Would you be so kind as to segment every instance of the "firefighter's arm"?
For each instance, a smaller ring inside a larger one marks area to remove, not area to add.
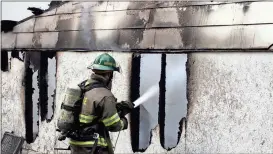
[[[127,121],[126,117],[120,117],[117,111],[116,106],[116,100],[114,97],[110,96],[111,97],[105,97],[100,104],[102,113],[102,118],[101,120],[106,127],[107,127],[109,131],[114,132],[120,131],[126,129],[127,129],[128,125],[128,121]]]

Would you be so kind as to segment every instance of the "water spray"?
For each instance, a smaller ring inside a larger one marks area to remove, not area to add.
[[[135,108],[140,105],[142,104],[158,93],[159,93],[159,86],[160,85],[156,84],[152,86],[151,86],[144,94],[132,103],[136,106],[133,107]],[[175,88],[176,83],[180,80],[181,80],[180,76],[184,76],[186,77],[185,75],[181,75],[181,73],[183,73],[180,69],[180,67],[176,67],[178,68],[174,68],[171,72],[168,73],[168,83],[169,87],[173,88],[171,89]],[[184,78],[183,80],[185,80]]]
[[[156,85],[151,86],[144,94],[135,101],[132,103],[136,106],[134,106],[135,108],[140,105],[142,104],[155,95],[159,92],[159,88],[158,84],[154,84]]]

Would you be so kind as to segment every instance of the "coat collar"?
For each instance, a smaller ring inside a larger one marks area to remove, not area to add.
[[[102,83],[106,88],[110,90],[112,88],[108,87],[107,82],[108,82],[106,78],[100,75],[93,73],[92,72],[90,79],[87,81],[86,86],[92,84],[98,83]]]

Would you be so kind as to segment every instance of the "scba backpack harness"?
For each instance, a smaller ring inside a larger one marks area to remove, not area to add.
[[[86,138],[81,135],[83,130],[84,129],[82,128],[87,126],[85,125],[80,124],[79,117],[81,110],[84,97],[84,94],[88,91],[93,90],[91,89],[104,87],[106,86],[100,83],[88,84],[88,80],[86,80],[77,85],[79,86],[77,87],[67,87],[65,97],[62,103],[61,108],[60,115],[58,119],[57,126],[58,127],[57,131],[61,132],[61,134],[58,139],[59,141],[65,140],[66,137],[77,140],[87,140],[91,138],[89,137]],[[96,134],[92,136],[95,140],[95,142],[97,137],[98,139],[98,134],[94,132]],[[88,125],[91,125],[95,123],[96,122],[92,123]]]

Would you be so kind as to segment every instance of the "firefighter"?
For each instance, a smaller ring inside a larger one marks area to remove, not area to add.
[[[75,140],[71,138],[69,142],[72,154],[92,154],[90,153],[99,154],[97,153],[106,154],[113,154],[113,147],[109,136],[109,132],[116,132],[124,130],[128,128],[128,122],[125,116],[121,116],[118,114],[116,106],[117,100],[111,92],[111,87],[113,76],[114,71],[120,72],[120,68],[117,65],[115,59],[108,54],[105,53],[98,56],[94,61],[88,68],[93,72],[90,77],[85,84],[87,86],[93,86],[97,85],[97,88],[94,88],[84,94],[81,113],[79,114],[80,124],[83,126],[81,132],[83,137]]]

